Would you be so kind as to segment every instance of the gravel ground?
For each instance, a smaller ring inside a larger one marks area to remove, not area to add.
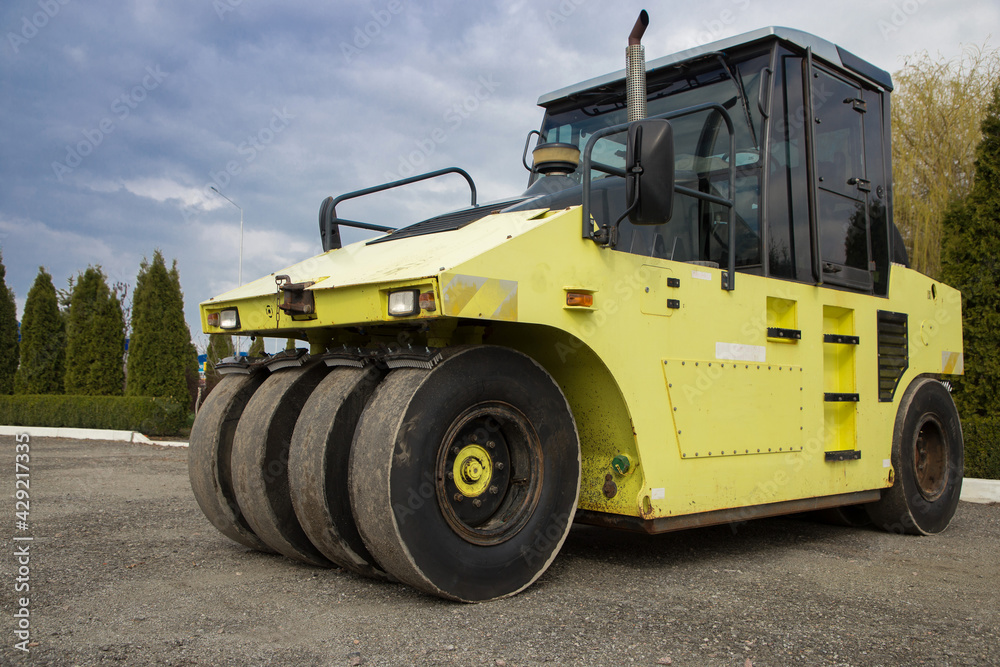
[[[1,664],[78,665],[611,665],[1000,665],[1000,507],[962,503],[950,530],[933,538],[902,537],[869,530],[834,527],[795,518],[773,519],[650,537],[576,526],[552,567],[532,588],[512,599],[476,605],[450,604],[399,585],[369,581],[339,570],[322,570],[246,549],[225,539],[202,517],[188,486],[185,449],[41,438],[30,441],[30,514],[27,532],[15,526],[15,438],[0,437],[3,494],[9,516],[3,565]],[[16,648],[16,614],[23,596],[29,596],[30,654]],[[29,544],[28,593],[16,592],[19,563],[13,552]]]

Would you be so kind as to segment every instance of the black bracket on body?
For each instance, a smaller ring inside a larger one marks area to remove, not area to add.
[[[860,450],[834,450],[825,452],[825,461],[830,462],[834,462],[858,460],[862,459]]]
[[[336,206],[346,200],[360,197],[453,173],[460,175],[468,182],[471,190],[471,205],[476,207],[477,199],[477,191],[472,177],[465,171],[456,167],[451,167],[344,194],[334,198],[329,196],[322,202],[319,213],[319,221],[324,252],[342,247],[338,226],[342,225],[374,231],[389,233],[396,231],[396,228],[343,219],[338,217],[336,211]]]
[[[859,336],[834,334],[824,334],[824,343],[847,345],[857,345],[861,342]]]
[[[788,328],[772,327],[767,327],[767,338],[791,340],[801,340],[801,330]]]

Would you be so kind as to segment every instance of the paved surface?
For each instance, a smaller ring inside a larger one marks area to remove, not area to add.
[[[905,537],[784,518],[649,537],[576,526],[552,568],[528,591],[511,599],[479,605],[459,605],[430,598],[403,586],[365,580],[339,570],[317,569],[236,546],[215,531],[201,515],[188,488],[185,450],[130,444],[38,438],[29,443],[30,514],[25,532],[15,524],[15,440],[0,436],[0,462],[6,547],[0,561],[0,665],[542,665],[916,665],[1000,665],[1000,506],[963,503],[949,531],[932,538]],[[21,597],[28,597],[28,654],[16,648]],[[27,559],[29,592],[16,592],[20,559]],[[28,556],[13,555],[28,544]]]

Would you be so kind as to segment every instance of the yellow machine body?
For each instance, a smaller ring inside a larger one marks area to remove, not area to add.
[[[581,207],[495,213],[455,230],[374,243],[363,241],[323,253],[200,304],[204,332],[305,339],[314,354],[343,346],[442,347],[484,343],[518,349],[539,362],[558,382],[572,409],[582,448],[581,520],[655,531],[877,500],[881,489],[891,486],[895,473],[890,458],[897,406],[906,386],[918,376],[962,373],[961,301],[958,291],[901,265],[891,265],[888,297],[739,273],[733,290],[721,289],[724,269],[620,252],[581,238]],[[389,316],[388,295],[403,288],[434,295],[432,305],[411,316]],[[293,283],[310,283],[311,313],[283,310],[278,275]],[[209,324],[211,314],[237,309],[239,327],[223,329]],[[879,357],[905,357],[905,367],[895,374]],[[592,305],[568,305],[568,295],[591,295]],[[880,328],[880,317],[889,317],[896,325]]]

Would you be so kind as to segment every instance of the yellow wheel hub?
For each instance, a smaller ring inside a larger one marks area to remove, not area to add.
[[[493,464],[490,456],[486,449],[478,445],[470,444],[462,449],[456,457],[453,467],[454,482],[458,490],[466,497],[477,497],[486,491],[491,481]]]

